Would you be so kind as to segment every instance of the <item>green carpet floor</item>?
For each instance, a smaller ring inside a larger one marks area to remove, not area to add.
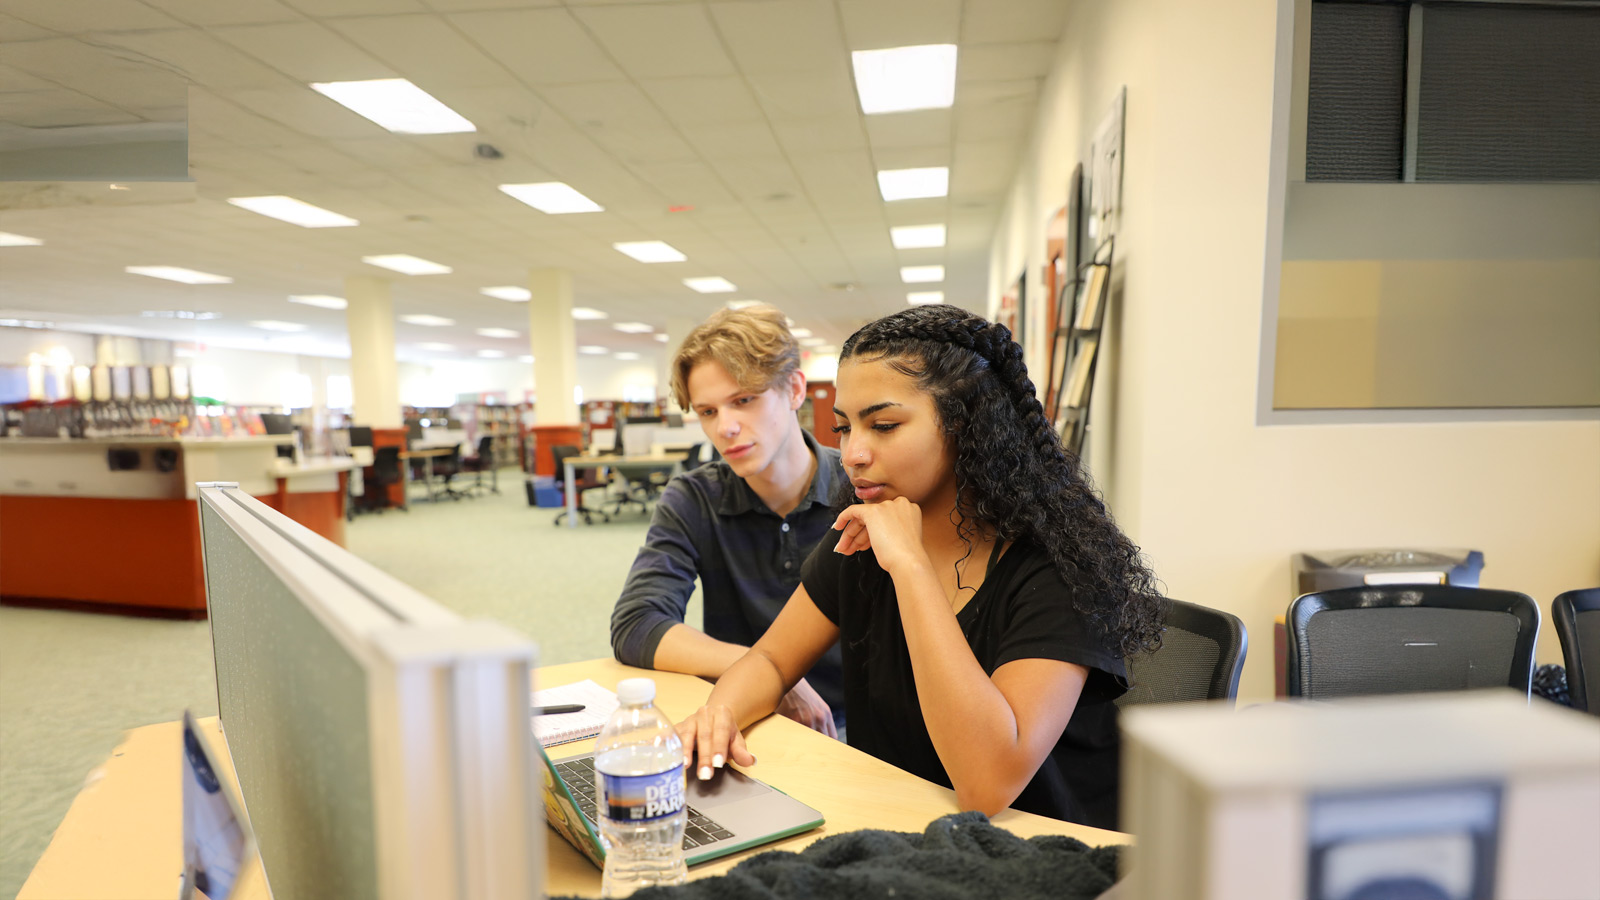
[[[0,898],[14,898],[88,774],[106,759],[124,731],[137,726],[179,718],[186,706],[199,715],[215,715],[216,701],[208,624],[0,607]],[[413,503],[409,513],[396,510],[357,519],[347,527],[350,551],[465,617],[494,619],[532,637],[540,647],[540,663],[557,664],[609,655],[608,617],[649,520],[635,508],[607,523],[570,529],[551,524],[556,511],[528,507],[518,471],[501,472],[502,494],[439,504]],[[692,603],[690,623],[698,626],[698,602]]]

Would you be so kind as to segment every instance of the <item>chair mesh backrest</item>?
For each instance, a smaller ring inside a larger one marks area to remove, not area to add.
[[[1229,614],[1180,601],[1171,601],[1162,637],[1162,648],[1153,654],[1138,654],[1127,660],[1132,686],[1116,702],[1118,706],[1228,698],[1234,695],[1239,664],[1244,650],[1244,631],[1241,623]]]
[[[1563,653],[1572,707],[1600,716],[1600,587],[1569,591],[1558,595],[1552,603],[1552,616]]]
[[[1520,622],[1510,613],[1487,610],[1410,606],[1380,608],[1330,609],[1315,613],[1306,624],[1303,667],[1309,682],[1304,696],[1321,697],[1456,690],[1506,686],[1512,679]]]
[[[1579,612],[1575,617],[1577,644],[1584,660],[1583,671],[1584,692],[1590,712],[1599,712],[1600,702],[1600,609]]]

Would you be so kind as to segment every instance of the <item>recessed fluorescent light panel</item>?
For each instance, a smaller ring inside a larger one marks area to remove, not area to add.
[[[684,279],[682,283],[696,291],[702,293],[736,292],[737,287],[722,277],[711,276]]]
[[[603,320],[609,318],[609,314],[596,309],[583,307],[574,307],[571,311],[572,317],[577,320]]]
[[[929,167],[893,170],[882,170],[877,173],[880,192],[885,201],[943,197],[948,195],[948,167]]]
[[[525,364],[532,364],[535,360],[534,356],[530,355],[522,355],[518,357],[518,361]]]
[[[288,300],[294,303],[328,309],[341,310],[346,309],[348,304],[345,298],[328,295],[289,295]]]
[[[956,77],[957,47],[952,44],[938,44],[852,52],[852,60],[859,99],[863,113],[869,115],[927,109],[950,108],[953,104]]]
[[[908,303],[914,305],[923,305],[942,304],[944,301],[944,293],[941,291],[930,291],[926,292],[911,292],[906,295]]]
[[[577,348],[579,353],[587,355],[604,355],[610,352],[608,349],[602,346],[592,345],[584,345]]]
[[[35,246],[42,245],[44,241],[36,238],[10,233],[0,232],[0,247],[21,246]]]
[[[644,241],[642,242],[625,242],[613,244],[614,249],[643,263],[681,262],[688,259],[683,253],[661,241]]]
[[[275,320],[256,320],[248,322],[251,326],[265,330],[281,332],[299,332],[307,330],[308,326],[302,324]]]
[[[140,312],[142,317],[177,319],[194,320],[208,320],[220,318],[221,314],[216,312],[195,311],[187,310],[148,310]]]
[[[425,314],[400,315],[399,320],[404,323],[422,326],[437,327],[449,326],[455,324],[454,319]]]
[[[415,345],[418,348],[423,350],[441,352],[447,352],[455,350],[454,345],[448,343],[432,342],[422,342]]]
[[[929,224],[931,225],[891,227],[891,237],[893,245],[896,249],[940,248],[946,245],[946,227],[942,224]]]
[[[486,337],[497,338],[515,338],[519,336],[519,332],[509,329],[508,328],[481,328],[476,330],[476,334]]]
[[[635,334],[644,334],[652,332],[654,329],[648,324],[636,322],[615,323],[613,328],[620,332]]]
[[[640,359],[640,353],[624,351],[614,354],[614,359],[625,361],[632,361]]]
[[[799,341],[800,345],[810,348],[819,347],[825,345],[826,341],[822,338],[806,338]]]
[[[472,123],[406,79],[380,79],[374,80],[310,84],[313,89],[392,132],[406,134],[435,134],[472,132],[476,130]]]
[[[358,220],[320,208],[288,196],[268,196],[229,198],[228,203],[256,213],[307,228],[346,227],[360,225]]]
[[[526,288],[514,286],[496,286],[479,289],[481,294],[495,298],[513,302],[526,302],[531,300],[531,291]]]
[[[413,256],[402,254],[387,255],[369,256],[362,257],[363,262],[409,275],[449,274],[454,270],[450,267]]]
[[[128,266],[124,272],[189,284],[228,284],[233,282],[233,278],[178,267],[166,266]]]
[[[652,336],[657,342],[665,343],[670,339],[666,333],[657,333]]]
[[[548,214],[569,214],[604,211],[602,207],[567,184],[559,182],[529,184],[510,184],[498,185],[501,191],[528,205]]]
[[[900,268],[903,283],[930,283],[939,282],[944,279],[944,267],[940,264],[930,266],[913,266]]]
[[[791,328],[790,331],[791,335],[798,339],[808,338],[812,337],[813,332],[808,329],[800,328]]]
[[[505,354],[503,351],[486,349],[477,351],[477,356],[481,358],[490,358],[488,359],[504,358]]]
[[[730,309],[737,310],[749,308],[754,306],[761,305],[763,301],[757,300],[740,300],[736,301],[727,301],[726,306]]]

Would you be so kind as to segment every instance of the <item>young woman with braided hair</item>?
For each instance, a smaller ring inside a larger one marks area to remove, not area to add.
[[[677,727],[704,780],[726,761],[753,764],[739,730],[770,713],[787,690],[837,638],[842,646],[848,743],[924,778],[953,787],[961,807],[992,814],[1008,806],[1107,829],[1116,827],[1119,745],[1114,700],[1125,690],[1125,657],[1159,645],[1161,602],[1153,577],[1050,428],[1010,331],[954,306],[915,307],[865,325],[842,346],[834,414],[853,495],[803,569],[801,585],[767,633],[719,680],[705,707]]]

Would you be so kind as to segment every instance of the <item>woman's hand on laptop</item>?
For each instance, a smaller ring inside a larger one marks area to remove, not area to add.
[[[778,705],[775,712],[830,737],[837,739],[838,733],[830,707],[803,677],[783,698]]]
[[[720,704],[705,706],[675,726],[684,748],[686,764],[697,767],[697,776],[701,781],[710,780],[715,769],[721,769],[728,759],[744,766],[754,765],[756,758],[747,749],[744,738],[737,726],[737,721],[730,707]]]

